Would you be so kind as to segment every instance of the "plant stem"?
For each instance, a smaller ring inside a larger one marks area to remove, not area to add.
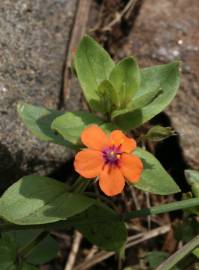
[[[78,177],[76,181],[73,185],[71,189],[71,191],[75,192],[76,193],[83,193],[86,188],[89,184],[89,180],[85,181],[86,180],[82,179],[82,177]]]
[[[123,216],[124,221],[125,220],[128,220],[133,218],[146,216],[151,215],[155,215],[169,212],[183,209],[199,206],[199,198],[191,198],[193,199],[181,200],[183,201],[174,202],[166,204],[159,206],[152,207],[150,208],[146,208],[139,210],[125,213]]]

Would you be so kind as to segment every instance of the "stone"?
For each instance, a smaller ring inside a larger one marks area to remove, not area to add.
[[[199,79],[198,75],[199,73],[199,22],[198,18],[199,10],[199,4],[198,0],[190,0],[192,1],[180,0],[173,1],[167,0],[163,1],[155,0],[150,1],[144,1],[134,26],[130,33],[128,40],[122,49],[124,55],[134,54],[138,59],[142,67],[158,64],[163,64],[175,60],[181,60],[181,84],[179,92],[171,104],[165,111],[170,118],[175,129],[180,135],[180,139],[183,152],[188,165],[199,170],[199,89],[198,91]]]
[[[63,147],[39,141],[29,132],[19,118],[16,112],[17,103],[21,101],[50,108],[57,109],[60,100],[62,84],[62,76],[68,39],[71,29],[76,7],[76,0],[54,0],[48,1],[34,0],[1,0],[0,9],[0,98],[0,187],[18,179],[22,175],[33,173],[44,174],[48,174],[57,168],[71,156],[70,151],[66,151]]]

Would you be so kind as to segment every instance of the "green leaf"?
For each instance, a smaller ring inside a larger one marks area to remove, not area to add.
[[[154,101],[163,91],[160,89],[155,89],[155,90],[148,92],[145,94],[144,95],[133,98],[129,104],[127,105],[125,109],[119,110],[115,110],[112,114],[112,119],[116,118],[117,116],[132,112],[148,105]]]
[[[155,269],[153,270],[157,269],[157,268],[164,260],[168,258],[168,253],[161,251],[152,251],[147,254],[147,258],[149,263],[150,269]],[[170,269],[171,270],[179,270],[181,269],[176,266],[175,266]]]
[[[26,261],[33,264],[37,265],[44,264],[50,261],[56,257],[59,249],[57,241],[52,238],[51,236],[47,236],[47,237],[31,250],[30,254],[26,257]]]
[[[150,92],[153,92],[157,90],[161,90],[161,93],[150,103],[143,107],[132,112],[128,112],[123,114],[116,117],[116,123],[124,130],[135,128],[150,120],[156,115],[165,109],[170,103],[173,99],[177,92],[180,83],[179,76],[179,62],[173,62],[173,63],[146,68],[141,71],[141,85],[139,90],[134,97],[135,100],[145,95]]]
[[[39,268],[35,266],[25,263],[23,263],[23,264],[20,268],[19,270],[39,270]]]
[[[58,252],[58,244],[56,240],[50,236],[48,234],[48,236],[44,238],[41,242],[35,245],[28,253],[25,257],[26,262],[37,265],[46,263],[55,258]],[[32,240],[36,238],[41,234],[42,230],[36,229],[38,230],[23,230],[8,232],[3,234],[4,237],[8,237],[11,238],[17,248],[17,250],[19,250],[25,246],[27,246]]]
[[[150,268],[153,269],[154,269],[168,257],[168,253],[160,251],[152,251],[153,252],[149,252],[147,255],[147,259],[149,263]]]
[[[199,247],[195,249],[194,249],[192,253],[199,259]]]
[[[110,81],[106,80],[105,80],[98,86],[97,91],[97,93],[100,99],[99,106],[96,107],[97,110],[101,112],[106,114],[106,113],[110,114],[117,106],[118,102],[118,99],[117,94],[113,86]]]
[[[71,218],[70,221],[76,229],[80,231],[91,243],[96,245],[103,249],[107,250],[111,250],[118,251],[122,248],[126,240],[127,236],[127,232],[124,224],[119,217],[114,211],[100,203],[96,203],[96,204],[87,209],[87,210],[76,216]]]
[[[41,234],[42,230],[40,229],[36,229],[32,230],[23,230],[15,231],[5,232],[2,234],[3,236],[4,237],[12,239],[12,240],[15,245],[17,250],[22,247],[27,245],[33,238],[36,238]]]
[[[51,129],[51,124],[55,118],[63,114],[63,112],[47,109],[43,107],[35,106],[29,104],[23,103],[19,103],[17,108],[19,116],[30,131],[39,139],[44,141],[62,145],[69,147],[71,147],[71,145],[66,142],[61,136],[57,134],[52,130]]]
[[[88,36],[85,36],[81,41],[78,48],[74,61],[77,74],[79,81],[84,93],[86,99],[93,109],[96,110],[95,105],[99,102],[99,98],[96,92],[98,87],[102,81],[107,80],[109,77],[110,73],[114,66],[114,62],[109,55],[95,40]]]
[[[135,59],[131,57],[129,57],[124,59],[115,66],[112,71],[110,75],[110,80],[113,86],[117,93],[118,99],[119,105],[118,103],[118,108],[125,108],[126,106],[131,100],[138,90],[140,86],[140,71],[137,63]]]
[[[90,124],[96,124],[98,125],[102,123],[102,119],[90,113],[86,112],[67,112],[62,115],[56,118],[52,123],[51,128],[57,131],[64,139],[73,144],[79,144],[80,142],[80,136],[84,128]]]
[[[149,152],[138,147],[134,153],[136,155],[140,157],[143,163],[144,167],[144,169],[139,182],[135,184],[135,187],[142,190],[156,194],[163,195],[167,195],[179,192],[181,191],[175,182],[171,177],[165,170],[157,159],[150,153]]]
[[[16,247],[15,243],[12,238],[13,237],[7,236],[5,236],[0,239],[0,269],[3,270],[16,270],[15,262],[16,256]]]
[[[79,194],[72,193],[67,191],[66,186],[62,183],[55,180],[47,177],[37,176],[27,176],[22,178],[10,187],[6,191],[3,195],[0,200],[0,216],[4,219],[12,223],[21,225],[42,224],[54,222],[61,220],[64,220],[83,211],[93,204],[93,200],[83,195]]]
[[[147,132],[148,133],[144,135],[144,139],[146,139],[157,142],[160,141],[161,141],[175,134],[174,130],[170,127],[165,127],[158,125],[151,127],[150,130]]]
[[[178,241],[188,242],[189,241],[196,235],[199,233],[199,229],[198,222],[194,219],[186,219],[185,221],[177,223],[174,227],[174,231],[175,239]]]
[[[117,129],[119,129],[115,124],[108,122],[107,123],[103,123],[103,124],[99,126],[104,130],[105,133],[109,134],[113,131]]]
[[[199,171],[193,170],[185,170],[185,173],[186,179],[188,183],[191,187],[192,193],[193,193],[195,197],[199,197]]]

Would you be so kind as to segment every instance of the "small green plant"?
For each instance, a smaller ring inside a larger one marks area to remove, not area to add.
[[[2,237],[0,241],[0,265],[2,270],[7,269],[31,270],[38,269],[37,265],[44,263],[53,258],[57,251],[57,245],[48,232],[54,228],[74,228],[78,230],[92,243],[105,250],[114,251],[119,254],[124,250],[127,237],[125,222],[136,217],[154,215],[187,208],[194,209],[199,206],[199,196],[167,204],[125,213],[119,213],[105,203],[90,196],[86,189],[92,181],[87,179],[93,179],[105,195],[114,196],[122,192],[126,183],[140,190],[160,195],[168,195],[181,192],[179,187],[154,156],[143,148],[139,147],[134,139],[129,135],[131,130],[135,129],[148,121],[165,109],[176,95],[180,83],[179,74],[179,63],[177,62],[140,69],[138,64],[134,57],[127,57],[118,63],[114,62],[106,51],[89,36],[85,36],[80,43],[73,61],[74,67],[90,112],[86,111],[61,112],[24,103],[18,104],[18,114],[30,131],[41,140],[61,145],[77,151],[74,164],[74,168],[80,175],[74,183],[70,186],[48,177],[32,175],[25,176],[8,188],[0,199],[0,212]],[[171,129],[158,126],[149,131],[141,140],[161,140],[173,134]],[[42,244],[47,253],[42,255],[40,251]],[[170,268],[158,268],[164,270]],[[28,234],[28,238],[23,238]]]

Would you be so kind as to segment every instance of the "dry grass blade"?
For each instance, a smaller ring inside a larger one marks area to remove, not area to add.
[[[124,8],[120,13],[118,11],[115,15],[115,17],[109,24],[104,27],[103,27],[102,31],[111,31],[113,26],[121,21],[124,16],[127,15],[125,16],[129,17],[129,13],[132,12],[133,9],[135,5],[138,0],[129,0],[129,1]]]
[[[91,0],[78,0],[77,7],[77,9],[74,21],[70,39],[69,45],[67,49],[66,60],[65,64],[64,77],[64,83],[63,96],[64,100],[68,95],[69,97],[70,84],[70,80],[71,72],[70,72],[72,57],[72,53],[75,48],[76,48],[78,43],[85,33],[86,32],[86,28],[89,12],[90,10]]]
[[[197,236],[186,244],[180,249],[177,251],[167,259],[160,265],[155,269],[157,270],[169,270],[173,268],[176,264],[188,254],[195,248],[199,246],[199,235],[197,235]]]
[[[76,258],[79,248],[82,238],[82,235],[77,231],[75,231],[74,236],[74,240],[72,246],[71,251],[70,253],[66,264],[64,270],[72,270],[74,267],[74,263],[75,265]]]

